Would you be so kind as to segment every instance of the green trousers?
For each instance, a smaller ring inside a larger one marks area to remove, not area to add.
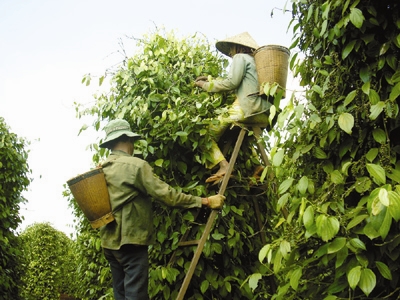
[[[211,148],[207,150],[209,155],[209,159],[206,163],[206,167],[210,169],[214,168],[218,163],[226,159],[225,158],[219,147],[217,143],[226,130],[235,123],[258,123],[269,124],[269,112],[259,114],[251,116],[252,117],[245,118],[244,113],[237,100],[229,107],[227,115],[222,115],[218,116],[219,124],[217,125],[210,125],[209,130],[210,134],[212,137],[212,144]]]

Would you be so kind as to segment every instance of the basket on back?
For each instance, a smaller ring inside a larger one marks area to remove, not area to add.
[[[288,62],[290,53],[288,48],[282,46],[276,45],[267,45],[256,49],[254,56],[257,71],[258,79],[260,86],[260,95],[264,95],[264,87],[266,83],[272,84],[276,82],[279,86],[278,91],[279,89],[283,90],[283,94],[282,98],[286,97],[285,96],[286,90],[286,86],[288,71]]]
[[[90,221],[92,228],[98,228],[109,223],[114,220],[111,208],[110,200],[108,192],[107,185],[102,168],[97,168],[77,176],[67,181],[67,183],[78,205],[88,220]]]

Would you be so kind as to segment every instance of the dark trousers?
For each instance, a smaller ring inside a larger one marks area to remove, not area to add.
[[[144,300],[149,299],[148,292],[148,270],[149,266],[148,259],[148,246],[130,245],[124,245],[118,250],[104,249],[104,254],[110,265],[113,282],[113,288],[115,300]]]

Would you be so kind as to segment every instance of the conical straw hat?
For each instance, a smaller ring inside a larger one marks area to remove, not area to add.
[[[234,36],[217,42],[216,47],[219,51],[228,56],[230,56],[229,53],[230,49],[233,44],[245,46],[255,50],[259,47],[255,41],[250,35],[247,31],[242,33]]]

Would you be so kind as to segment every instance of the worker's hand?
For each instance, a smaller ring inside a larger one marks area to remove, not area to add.
[[[221,209],[224,203],[224,201],[226,197],[222,195],[216,194],[218,195],[214,195],[207,198],[208,200],[208,207],[210,207],[212,209]]]
[[[195,81],[197,82],[198,81],[208,81],[208,76],[200,76],[198,77],[197,77]]]
[[[197,77],[195,81],[195,85],[198,87],[203,88],[203,86],[208,80],[208,76],[200,76],[198,77]]]
[[[198,80],[200,81],[195,81],[195,85],[198,87],[203,88],[203,84],[204,85],[206,81]]]

